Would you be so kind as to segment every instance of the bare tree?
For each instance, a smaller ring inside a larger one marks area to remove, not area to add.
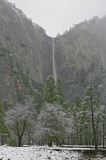
[[[31,104],[18,104],[13,108],[9,109],[6,114],[6,122],[10,129],[16,134],[18,142],[18,143],[19,148],[22,144],[22,140],[23,136],[28,130],[31,126],[33,118],[33,116]]]

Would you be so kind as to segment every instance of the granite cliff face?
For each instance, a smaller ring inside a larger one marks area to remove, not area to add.
[[[61,36],[57,37],[55,41],[57,48],[56,47],[57,61],[57,65],[58,75],[64,85],[65,91],[66,92],[68,97],[73,99],[73,97],[77,94],[79,94],[82,98],[86,87],[90,84],[93,84],[96,90],[96,91],[101,92],[101,97],[104,102],[105,100],[106,92],[105,87],[106,89],[106,17],[99,19],[98,17],[94,17],[94,18],[88,21],[85,21],[79,24],[74,26],[75,27],[71,29]],[[61,57],[61,61],[59,60]]]
[[[42,89],[43,87],[39,84],[44,84],[45,81],[48,75],[53,74],[52,55],[52,38],[47,36],[44,29],[38,25],[34,23],[25,16],[22,11],[16,8],[10,3],[5,0],[0,0],[0,93],[3,99],[8,103],[12,103],[20,101],[29,95],[35,98],[35,102],[36,100],[40,101],[40,97],[43,93]],[[106,17],[100,19],[96,17],[91,20],[83,22],[75,26],[64,34],[59,36],[54,39],[54,44],[55,60],[57,75],[61,81],[65,90],[66,96],[69,100],[74,98],[75,95],[78,94],[83,97],[85,89],[88,84],[92,84],[95,86],[96,90],[101,92],[101,96],[104,102],[105,101],[106,91],[105,89],[106,85]]]
[[[19,65],[25,74],[29,74],[31,77],[37,81],[42,82],[44,81],[44,77],[43,70],[45,68],[43,65],[42,60],[46,61],[45,60],[47,54],[45,56],[45,53],[49,53],[51,52],[51,45],[50,38],[45,34],[45,30],[41,27],[35,24],[30,20],[19,10],[15,8],[12,4],[7,2],[8,1],[0,0],[0,46],[7,48],[11,53],[11,58],[13,55],[14,59],[14,63],[18,63],[19,64],[15,64],[16,69]]]
[[[4,100],[8,101],[8,103],[13,103],[17,101],[17,99],[21,99],[23,93],[23,97],[26,94],[22,92],[24,90],[29,90],[25,92],[34,92],[33,94],[38,94],[36,93],[35,92],[36,88],[37,84],[32,85],[32,81],[40,83],[44,84],[43,83],[47,76],[48,75],[52,73],[52,63],[51,65],[52,60],[52,56],[50,55],[52,48],[51,38],[49,37],[45,34],[45,30],[41,27],[39,25],[35,24],[25,16],[21,10],[17,9],[10,3],[5,0],[0,0],[0,93]],[[31,88],[31,90],[28,89]]]

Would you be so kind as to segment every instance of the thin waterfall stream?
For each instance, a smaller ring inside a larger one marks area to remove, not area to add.
[[[53,75],[55,82],[55,86],[57,83],[57,76],[56,71],[55,58],[55,51],[54,47],[55,49],[54,42],[54,38],[52,38],[52,50],[53,62]]]

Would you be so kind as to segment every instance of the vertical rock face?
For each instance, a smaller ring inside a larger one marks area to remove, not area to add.
[[[78,94],[83,97],[85,89],[89,84],[93,84],[95,86],[96,90],[101,92],[102,99],[105,100],[106,92],[105,87],[106,89],[106,17],[102,18],[104,19],[99,19],[98,17],[94,17],[94,18],[88,21],[83,22],[77,25],[72,29],[61,36],[56,38],[57,50],[56,55],[57,53],[57,63],[58,75],[59,77],[62,81],[64,85],[65,91],[66,92],[68,97],[72,98],[77,94]],[[60,58],[61,56],[61,62],[60,60],[59,56]]]
[[[16,69],[20,66],[23,71],[25,74],[29,74],[33,79],[40,82],[44,82],[44,78],[45,76],[43,73],[44,65],[43,67],[42,59],[46,58],[46,55],[51,53],[51,43],[49,39],[52,39],[48,37],[47,37],[44,30],[40,27],[32,22],[31,20],[27,19],[25,15],[19,10],[15,8],[16,7],[6,1],[1,0],[0,3],[0,46],[4,47],[10,51],[12,56],[14,57],[14,61]]]
[[[46,79],[48,75],[53,74],[52,38],[47,36],[44,29],[38,25],[34,23],[25,16],[22,11],[16,8],[10,3],[5,0],[0,0],[0,93],[5,100],[9,100],[9,102],[17,101],[17,97],[21,94],[26,94],[22,92],[27,86],[28,92],[30,87],[32,95],[34,89],[32,85],[33,81],[44,84]],[[64,34],[54,38],[54,44],[56,70],[57,76],[62,82],[66,95],[69,100],[74,98],[75,94],[79,94],[82,98],[86,88],[89,84],[93,84],[95,86],[96,90],[101,92],[101,98],[105,101],[106,92],[105,87],[106,89],[106,17],[100,19],[96,17],[88,21],[83,22],[77,25],[69,31]]]
[[[27,75],[27,79],[29,77],[33,80],[40,83],[44,83],[47,76],[51,74],[52,72],[52,41],[50,37],[49,37],[45,34],[45,30],[41,27],[39,25],[35,24],[25,16],[21,10],[17,9],[10,3],[5,0],[0,0],[0,93],[4,99],[8,99],[10,103],[13,99],[15,100],[17,96],[17,83],[22,83],[23,78],[22,75]],[[20,85],[24,88],[23,84]]]

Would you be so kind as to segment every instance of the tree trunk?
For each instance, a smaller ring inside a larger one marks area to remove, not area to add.
[[[30,130],[28,133],[28,144],[29,146],[31,141],[30,140]]]
[[[52,147],[52,141],[49,141],[48,144],[49,147]]]
[[[4,138],[2,134],[1,138],[1,142],[3,146],[4,144]]]
[[[105,139],[104,136],[105,138],[104,134],[105,135],[104,131],[105,133],[104,128],[104,121],[103,124],[103,147],[104,149],[104,144]]]
[[[92,99],[91,102],[91,106],[92,118],[92,124],[94,137],[95,150],[97,150],[97,137],[95,128],[94,117],[93,109],[92,104]]]
[[[58,138],[56,136],[56,144],[58,147],[59,143]]]
[[[22,136],[18,136],[18,147],[21,147],[22,145]]]

